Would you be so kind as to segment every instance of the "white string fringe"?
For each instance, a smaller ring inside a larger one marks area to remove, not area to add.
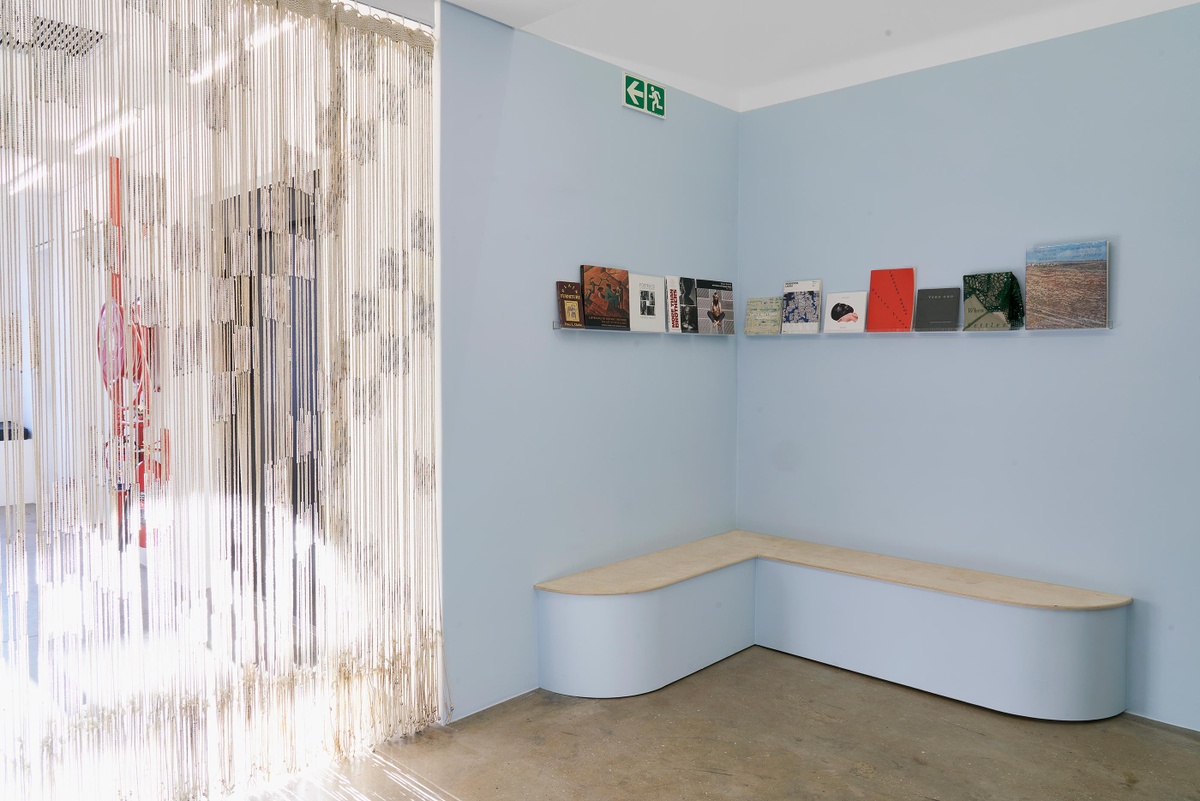
[[[0,0],[0,415],[32,428],[37,506],[31,525],[20,502],[0,508],[4,635],[0,657],[0,779],[7,799],[210,799],[313,764],[366,752],[380,742],[444,719],[437,460],[432,82],[435,41],[428,30],[328,0]],[[12,434],[0,447],[3,495],[19,499],[27,470]]]

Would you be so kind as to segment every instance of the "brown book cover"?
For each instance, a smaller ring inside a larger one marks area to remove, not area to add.
[[[580,282],[564,281],[557,281],[556,286],[560,328],[584,328],[582,308],[581,286]]]
[[[581,269],[584,324],[585,328],[594,328],[630,330],[630,308],[628,270],[585,265],[581,265]]]

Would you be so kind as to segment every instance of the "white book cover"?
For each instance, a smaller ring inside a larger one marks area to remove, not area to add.
[[[831,293],[827,296],[824,320],[824,332],[829,333],[843,333],[864,332],[866,320],[867,290],[857,292]]]
[[[680,319],[679,277],[667,275],[665,279],[666,325],[667,332],[675,334],[682,333]]]
[[[649,276],[631,273],[629,275],[630,303],[630,330],[636,332],[648,332],[661,333],[665,330],[664,323],[666,317],[664,283],[664,278],[660,276]]]
[[[666,322],[667,333],[697,333],[696,280],[692,278],[668,275],[665,282]]]
[[[783,293],[783,305],[782,334],[816,334],[821,330],[822,280],[817,280],[793,281],[785,282]]]

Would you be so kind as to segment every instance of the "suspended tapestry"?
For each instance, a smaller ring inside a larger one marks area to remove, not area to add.
[[[0,784],[19,798],[209,798],[334,757],[352,755],[446,717],[441,636],[432,110],[435,42],[427,29],[332,0],[0,0],[0,493],[3,640],[0,652]]]

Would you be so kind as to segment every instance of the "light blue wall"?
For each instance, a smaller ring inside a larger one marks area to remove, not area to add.
[[[1200,359],[1195,301],[1200,294],[1200,5],[1112,27],[743,114],[740,121],[739,269],[743,296],[778,294],[787,279],[823,278],[825,291],[866,290],[871,269],[916,265],[918,287],[954,286],[964,273],[1022,268],[1027,245],[1102,238],[1111,240],[1111,331],[1080,333],[954,334],[738,338],[738,524],[741,528],[1133,595],[1130,711],[1200,730],[1200,536],[1196,500],[1200,487]]]
[[[730,529],[735,510],[735,338],[554,331],[554,280],[577,280],[580,263],[594,263],[661,275],[668,273],[737,280],[737,114],[678,92],[668,92],[668,119],[658,120],[620,107],[621,72],[616,68],[445,4],[442,19],[442,319],[444,439],[444,627],[455,718],[537,687],[537,651],[533,585],[539,581]]]

